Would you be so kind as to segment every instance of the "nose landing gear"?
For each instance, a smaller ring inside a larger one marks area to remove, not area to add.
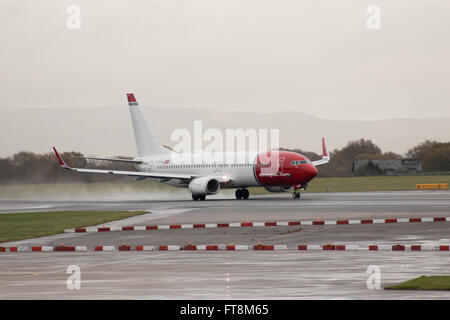
[[[237,199],[244,199],[244,200],[249,198],[249,191],[246,189],[237,189],[235,193],[236,200]]]
[[[292,194],[292,197],[295,199],[300,199],[300,193],[298,191],[294,191]]]
[[[300,199],[300,192],[296,191],[302,188],[305,188],[306,186],[307,185],[303,186],[300,184],[298,184],[293,186],[294,188],[294,192],[292,194],[293,199]]]

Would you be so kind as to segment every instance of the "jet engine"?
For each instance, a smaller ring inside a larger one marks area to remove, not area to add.
[[[220,188],[220,184],[219,181],[214,178],[208,177],[199,177],[201,178],[196,178],[192,180],[189,184],[189,189],[193,195],[213,195],[219,192]]]

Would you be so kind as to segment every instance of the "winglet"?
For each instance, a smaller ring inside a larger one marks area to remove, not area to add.
[[[322,138],[322,145],[323,153],[323,157],[328,157],[328,154],[325,141],[325,138]]]
[[[54,146],[53,145],[53,150],[58,161],[61,167],[66,169],[70,169],[70,167],[66,165],[63,159],[58,152]]]
[[[312,163],[315,167],[316,166],[328,163],[330,160],[330,158],[328,154],[326,145],[325,140],[325,138],[322,138],[322,150],[323,154],[322,159],[314,161],[312,161]]]
[[[129,106],[137,106],[138,104],[136,100],[136,98],[135,98],[133,93],[127,93],[127,97]]]

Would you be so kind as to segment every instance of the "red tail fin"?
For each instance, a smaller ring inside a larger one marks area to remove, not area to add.
[[[133,93],[127,93],[127,97],[129,105],[129,106],[138,105],[138,104],[135,98]]]

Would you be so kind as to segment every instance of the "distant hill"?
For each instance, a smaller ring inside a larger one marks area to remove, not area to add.
[[[402,154],[411,147],[427,139],[434,139],[440,141],[450,141],[450,118],[410,119],[399,119],[368,121],[339,121],[316,118],[301,112],[278,112],[270,114],[260,114],[245,112],[233,112],[202,109],[193,109],[150,107],[144,107],[144,111],[156,135],[161,143],[173,146],[176,143],[170,141],[170,133],[177,128],[185,128],[193,132],[193,120],[203,120],[204,128],[217,128],[223,131],[227,128],[280,128],[280,146],[287,148],[297,148],[310,151],[321,152],[321,136],[326,137],[329,149],[342,148],[348,141],[361,138],[370,139],[384,151],[392,151]],[[51,152],[51,145],[55,145],[62,151],[76,151],[92,155],[135,155],[135,144],[127,105],[119,107],[105,107],[61,109],[28,109],[0,110],[0,156],[4,157],[20,151],[30,151],[38,153]]]

